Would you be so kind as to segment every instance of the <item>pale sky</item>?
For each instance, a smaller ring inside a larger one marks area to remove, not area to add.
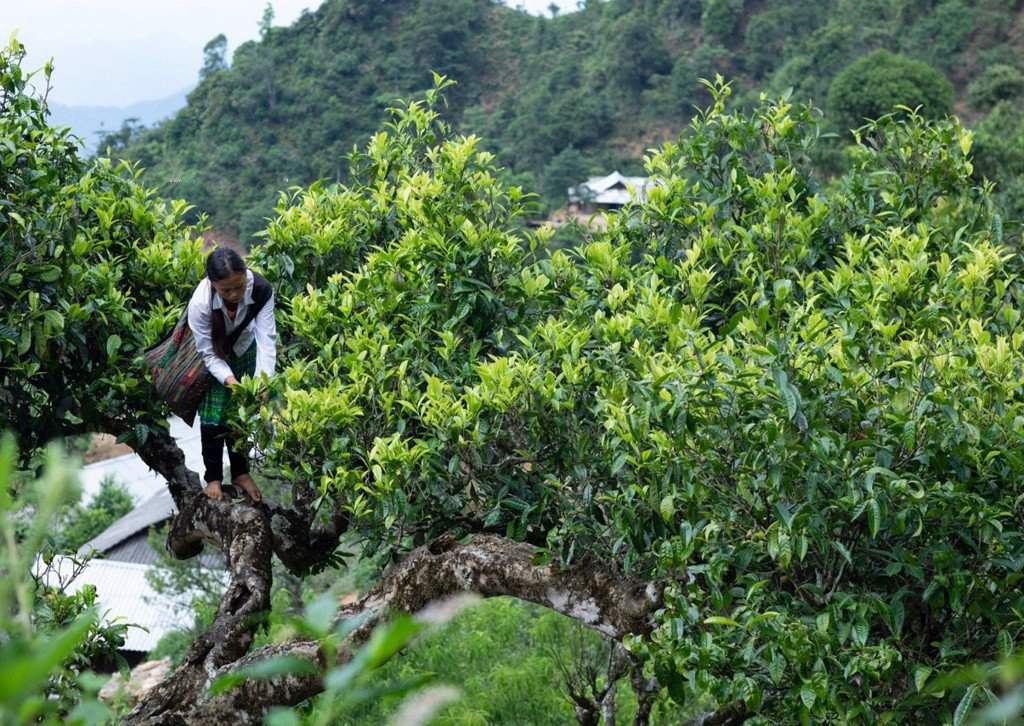
[[[202,61],[202,47],[218,33],[224,33],[229,41],[228,58],[240,43],[258,37],[258,24],[267,0],[0,0],[0,40],[3,44],[14,30],[28,51],[25,67],[34,71],[52,56],[55,66],[50,100],[70,105],[127,105],[135,102],[163,98],[195,84]],[[275,26],[291,25],[305,8],[316,9],[320,0],[272,0]],[[522,5],[532,12],[545,12],[551,0],[508,0],[508,5]],[[576,8],[576,0],[556,0],[565,12]]]

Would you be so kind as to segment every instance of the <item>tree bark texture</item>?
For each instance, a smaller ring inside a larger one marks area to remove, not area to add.
[[[659,588],[620,577],[596,564],[586,563],[564,568],[534,564],[535,547],[489,535],[477,535],[464,542],[445,536],[417,549],[385,573],[379,582],[358,600],[341,608],[339,619],[365,615],[365,621],[341,643],[330,664],[326,662],[316,641],[294,640],[245,653],[269,587],[269,551],[265,534],[270,528],[252,507],[233,505],[243,513],[214,521],[228,533],[224,537],[232,566],[232,582],[213,626],[193,647],[184,663],[124,720],[129,724],[261,724],[265,710],[274,705],[294,705],[322,691],[321,672],[331,665],[347,661],[388,611],[419,612],[431,603],[459,593],[472,592],[485,596],[510,596],[536,603],[577,619],[616,641],[631,633],[646,634],[654,627],[653,613],[662,600]],[[277,655],[289,655],[315,664],[317,674],[291,675],[263,680],[247,680],[223,694],[207,698],[207,685],[219,674]],[[173,528],[172,537],[184,537],[188,524]],[[187,521],[190,512],[184,509],[179,518]],[[204,500],[192,511],[197,512],[207,506]]]
[[[230,579],[212,624],[192,645],[178,668],[146,696],[126,720],[135,723],[186,723],[180,716],[181,706],[195,699],[219,669],[236,661],[247,653],[257,628],[269,610],[273,537],[266,508],[249,506],[238,502],[210,500],[201,491],[198,476],[186,467],[183,454],[169,434],[155,432],[136,450],[146,463],[165,477],[178,510],[169,533],[167,544],[169,551],[181,560],[198,555],[206,544],[213,544],[224,554]]]

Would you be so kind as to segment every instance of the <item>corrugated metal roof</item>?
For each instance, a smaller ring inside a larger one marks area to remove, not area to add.
[[[586,202],[595,204],[620,206],[626,204],[632,197],[630,189],[635,193],[637,200],[645,199],[647,189],[654,184],[653,180],[647,177],[636,177],[624,176],[619,171],[615,171],[605,176],[592,177],[582,184],[568,188],[569,202]]]
[[[173,500],[167,488],[163,488],[127,514],[114,522],[105,530],[80,548],[79,554],[87,554],[92,551],[105,553],[118,544],[153,525],[170,519],[176,512]]]
[[[159,560],[161,554],[150,546],[148,539],[148,528],[119,543],[101,555],[106,559],[148,565],[156,564]]]
[[[120,622],[142,626],[128,629],[123,650],[145,652],[152,650],[161,637],[172,630],[190,628],[194,621],[194,613],[190,607],[191,593],[172,596],[158,594],[148,583],[145,576],[150,566],[103,559],[93,559],[88,562],[80,575],[72,581],[66,592],[74,593],[89,585],[96,587],[98,607],[105,622]],[[49,584],[57,585],[57,572],[69,577],[72,565],[68,558],[61,557],[54,560]],[[40,572],[41,566],[37,561],[36,572]]]

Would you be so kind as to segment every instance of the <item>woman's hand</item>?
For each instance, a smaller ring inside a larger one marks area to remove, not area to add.
[[[238,380],[232,375],[225,378],[224,385],[227,386],[231,386],[238,385]]]

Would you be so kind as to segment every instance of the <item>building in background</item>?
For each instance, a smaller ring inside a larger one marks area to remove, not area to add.
[[[99,610],[106,621],[130,624],[122,653],[130,663],[137,663],[155,647],[160,638],[172,630],[187,629],[193,625],[194,613],[191,604],[195,592],[168,594],[156,592],[147,576],[159,561],[160,553],[150,545],[150,532],[168,523],[177,512],[163,477],[153,471],[134,453],[127,453],[84,466],[79,473],[83,503],[87,504],[99,492],[102,480],[109,479],[125,487],[136,503],[135,508],[79,549],[78,557],[56,557],[48,572],[41,562],[36,563],[37,575],[44,573],[47,584],[64,587],[65,592],[74,593],[88,586],[95,586]],[[170,420],[170,430],[185,455],[186,465],[195,470],[203,470],[198,422],[191,428],[175,417]],[[218,552],[206,551],[199,558],[201,565],[224,574],[222,558]]]
[[[649,177],[629,177],[615,171],[606,176],[592,177],[582,183],[568,189],[569,209],[575,213],[592,214],[605,210],[620,208],[632,199],[643,201],[649,188],[655,183]]]

